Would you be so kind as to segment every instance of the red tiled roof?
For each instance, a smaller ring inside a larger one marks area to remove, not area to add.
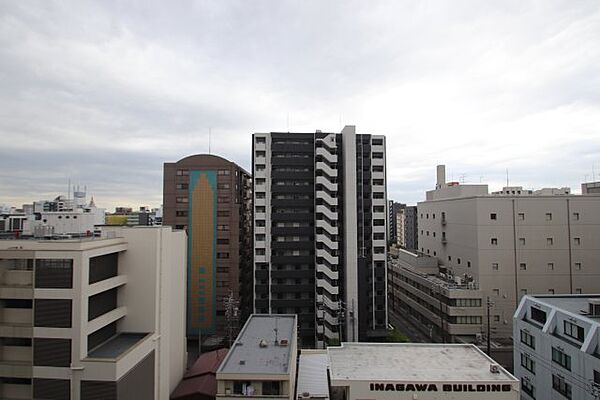
[[[215,398],[217,389],[216,372],[221,363],[227,354],[228,349],[220,349],[202,354],[194,364],[184,375],[183,379],[170,396],[171,400],[206,400]]]

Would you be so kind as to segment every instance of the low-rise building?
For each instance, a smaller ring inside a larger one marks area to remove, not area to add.
[[[293,399],[295,394],[296,369],[297,361],[297,316],[288,314],[252,314],[240,332],[231,349],[217,371],[217,399],[232,400],[241,397],[279,399]]]
[[[600,395],[600,295],[545,295],[541,296],[524,296],[514,316],[514,375],[521,380],[522,399],[564,399],[589,400],[598,399]]]
[[[481,336],[485,314],[483,296],[476,283],[468,276],[452,276],[447,273],[440,273],[440,267],[436,258],[400,249],[397,258],[391,260],[388,264],[388,291],[390,311],[409,318],[415,322],[417,327],[429,334],[432,339],[448,342],[476,343]]]
[[[0,240],[0,380],[0,399],[167,399],[183,375],[186,357],[185,340],[185,271],[186,237],[184,232],[173,231],[169,228],[113,228],[104,232],[102,237],[54,240]]]
[[[329,359],[329,375],[332,400],[356,400],[361,399],[392,400],[425,400],[452,399],[471,400],[492,399],[513,400],[519,399],[519,381],[474,345],[464,344],[395,344],[373,343],[345,343],[340,347],[331,347],[327,348]]]

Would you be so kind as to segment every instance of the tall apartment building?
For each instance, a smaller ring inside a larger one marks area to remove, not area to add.
[[[322,346],[327,342],[365,340],[372,335],[383,335],[387,326],[386,287],[386,227],[387,221],[385,137],[355,133],[355,126],[346,126],[341,133],[257,133],[253,135],[254,209],[254,308],[256,313],[298,313],[300,347]]]
[[[201,335],[214,335],[224,338],[231,334],[232,328],[235,332],[238,327],[252,311],[252,178],[244,169],[234,163],[214,155],[194,155],[182,159],[177,162],[164,164],[163,208],[163,224],[186,230],[188,235],[187,333],[189,337]],[[239,315],[235,308],[240,307]]]
[[[600,296],[572,295],[528,296],[523,297],[514,317],[514,375],[521,380],[521,398],[525,400],[536,399],[565,399],[588,400],[598,399],[600,395],[600,359],[597,354],[600,343]]]
[[[397,226],[397,245],[405,249],[412,250],[418,249],[418,229],[417,206],[405,206],[397,213],[395,222]]]
[[[388,205],[388,241],[390,245],[398,242],[400,235],[404,236],[398,229],[397,220],[397,216],[406,205],[402,203],[394,202],[393,200],[389,200]]]
[[[28,399],[167,399],[183,375],[186,363],[184,293],[186,239],[184,233],[165,228],[114,228],[97,238],[53,240],[0,240],[0,399]]]
[[[419,250],[440,260],[442,268],[458,276],[467,276],[477,282],[485,297],[489,296],[493,303],[491,323],[497,337],[509,337],[512,333],[512,315],[523,295],[551,293],[561,294],[596,293],[600,290],[600,272],[597,267],[600,256],[600,196],[588,195],[572,195],[568,188],[531,191],[516,187],[505,188],[501,191],[490,195],[487,185],[461,185],[457,183],[446,183],[444,169],[441,165],[438,169],[438,182],[435,190],[427,192],[427,200],[418,204],[419,222]]]

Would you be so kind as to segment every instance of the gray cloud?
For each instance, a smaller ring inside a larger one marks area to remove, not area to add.
[[[594,163],[600,171],[600,6],[597,1],[507,1],[493,4],[479,1],[435,2],[293,1],[159,1],[131,2],[39,1],[2,3],[0,11],[0,203],[18,204],[64,192],[68,178],[88,186],[100,205],[158,205],[161,201],[162,163],[208,150],[208,130],[212,128],[212,151],[250,168],[250,134],[256,131],[293,130],[340,130],[340,123],[357,125],[359,132],[388,135],[389,194],[397,200],[415,204],[433,184],[435,164],[444,162],[456,180],[489,182],[493,190],[502,185],[508,167],[512,183],[532,187],[568,185],[577,188]]]

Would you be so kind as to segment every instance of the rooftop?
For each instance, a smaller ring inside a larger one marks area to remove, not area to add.
[[[119,333],[119,334],[105,342],[87,354],[89,358],[116,359],[133,347],[148,335],[147,333]]]
[[[329,385],[327,377],[328,357],[326,350],[303,350],[300,355],[298,371],[297,386],[296,391],[299,397],[320,398],[329,399]],[[310,396],[304,396],[304,393],[308,393]]]
[[[252,314],[240,332],[229,353],[216,373],[245,374],[288,374],[290,370],[290,364],[293,356],[292,352],[293,344],[296,339],[296,332],[297,320],[296,315],[286,314]],[[282,339],[288,341],[286,345],[281,344]]]
[[[328,353],[332,380],[365,380],[402,382],[439,381],[473,382],[482,381],[514,381],[517,379],[500,366],[500,373],[490,373],[490,364],[498,364],[474,345],[466,344],[411,344],[361,343],[343,343],[341,347],[328,347]]]
[[[577,315],[583,319],[587,319],[597,324],[600,322],[600,317],[587,314],[589,309],[589,300],[595,300],[600,301],[600,295],[594,295],[586,294],[584,295],[550,295],[546,296],[542,295],[538,296],[529,296],[533,301],[546,304],[546,305],[560,309]]]

